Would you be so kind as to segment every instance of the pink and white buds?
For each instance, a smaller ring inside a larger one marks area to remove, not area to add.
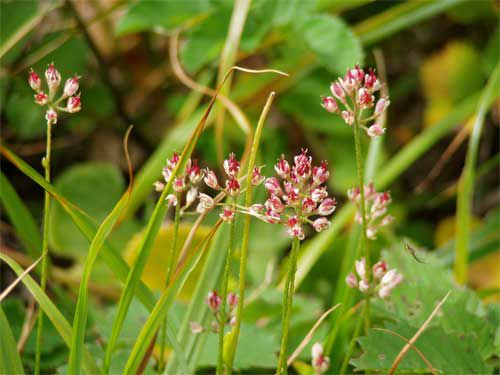
[[[383,276],[380,282],[380,288],[378,293],[380,298],[387,298],[391,293],[394,288],[403,280],[403,276],[398,273],[396,269],[391,269]]]
[[[312,198],[308,197],[307,197],[303,199],[302,204],[302,209],[303,213],[308,214],[310,214],[314,212],[316,208],[317,204]]]
[[[230,310],[235,308],[237,306],[238,302],[238,295],[235,293],[229,293],[227,297],[227,302],[229,306]]]
[[[354,123],[354,114],[352,111],[348,110],[345,110],[341,112],[341,114],[342,118],[346,124],[351,125]]]
[[[40,92],[41,88],[41,80],[37,73],[32,69],[30,69],[28,79],[29,84],[32,89],[37,92]]]
[[[236,160],[235,155],[234,153],[230,153],[228,159],[225,160],[223,164],[225,173],[230,177],[236,177],[239,172],[240,168],[240,163]]]
[[[378,261],[373,267],[373,275],[375,279],[380,279],[387,271],[387,264],[383,261]]]
[[[214,207],[215,203],[215,201],[208,195],[203,193],[199,193],[198,198],[199,198],[199,202],[197,208],[197,212],[202,213]]]
[[[205,170],[205,174],[204,181],[206,185],[215,190],[219,190],[220,188],[217,178],[214,172],[207,168]]]
[[[365,88],[371,92],[372,93],[379,90],[381,86],[379,81],[374,72],[370,67],[369,72],[369,73],[365,75]]]
[[[327,218],[323,217],[320,217],[313,222],[313,226],[314,228],[317,232],[321,232],[330,228],[330,222]]]
[[[330,358],[324,355],[323,346],[319,343],[315,343],[312,348],[312,366],[316,375],[320,375],[324,373],[329,370],[330,364]]]
[[[291,169],[289,163],[285,160],[284,155],[281,155],[281,157],[277,163],[274,168],[276,172],[281,178],[285,179],[289,178],[289,176]]]
[[[358,281],[356,276],[354,273],[350,272],[346,277],[345,282],[346,280],[346,283],[349,287],[354,289],[358,287]]]
[[[190,157],[186,166],[186,174],[188,175],[189,179],[192,184],[196,184],[200,182],[203,178],[203,173],[201,169],[198,165],[198,163],[197,159],[192,160]]]
[[[155,191],[160,192],[162,192],[164,190],[165,186],[165,184],[159,181],[157,181],[154,183],[153,184]]]
[[[322,101],[321,106],[331,113],[335,113],[338,109],[338,106],[334,98],[329,96],[325,97],[321,97]]]
[[[176,207],[175,206],[179,203],[178,202],[177,198],[175,194],[168,194],[165,199],[167,202],[168,206]]]
[[[252,172],[252,178],[251,182],[253,186],[257,186],[261,184],[265,179],[265,178],[261,173],[261,168],[259,167],[254,167],[253,171]]]
[[[366,259],[363,257],[361,260],[357,261],[355,261],[355,268],[358,275],[361,279],[365,279],[366,275]]]
[[[231,196],[236,196],[239,194],[240,190],[240,184],[237,178],[228,178],[230,179],[226,180],[226,189],[227,193]]]
[[[318,166],[313,167],[312,174],[313,179],[314,183],[319,184],[325,183],[328,179],[329,177],[328,164],[326,161],[322,161],[320,165]]]
[[[34,95],[35,101],[36,104],[40,105],[44,105],[48,103],[48,95],[47,95],[42,91],[41,91]]]
[[[229,223],[233,221],[234,219],[235,213],[232,209],[225,207],[219,215],[220,218],[225,222]]]
[[[198,195],[198,191],[197,188],[193,187],[191,187],[188,191],[186,195],[186,201],[185,208],[189,207],[195,200],[196,199]]]
[[[198,334],[204,331],[203,327],[197,322],[191,321],[190,324],[190,329],[193,334]]]
[[[376,124],[371,125],[366,131],[369,136],[371,137],[375,137],[383,135],[385,132],[385,128],[382,128],[379,124],[375,123]]]
[[[322,215],[327,216],[331,214],[335,211],[336,207],[336,200],[332,198],[326,198],[320,205],[318,209],[318,214]]]
[[[276,177],[270,177],[265,180],[264,186],[270,195],[282,195],[283,193],[281,189],[280,183]]]
[[[221,298],[216,291],[210,291],[207,298],[207,303],[209,307],[213,312],[217,312],[219,309],[222,301]]]
[[[361,109],[365,109],[370,108],[373,106],[375,98],[366,88],[360,88],[358,92],[358,104]]]
[[[176,166],[180,159],[178,153],[174,152],[172,155],[172,157],[166,161],[166,168],[172,171]]]
[[[173,186],[174,191],[179,193],[183,191],[186,187],[186,183],[185,182],[184,177],[178,177],[174,179],[173,183],[172,187]]]
[[[79,95],[69,97],[67,101],[67,105],[66,110],[70,113],[75,113],[81,110],[81,105],[80,94],[77,94]]]
[[[57,112],[51,108],[49,108],[46,112],[45,118],[48,123],[52,125],[54,125],[57,123],[58,115],[57,117]]]
[[[381,98],[377,101],[374,112],[374,116],[377,117],[381,116],[386,110],[390,104],[390,100],[387,99],[389,98],[383,97],[385,98]]]
[[[320,187],[314,188],[311,192],[311,197],[313,201],[318,202],[322,202],[327,196],[328,198],[328,193],[326,187],[322,186],[324,187]]]
[[[339,82],[336,82],[331,84],[330,89],[332,93],[333,96],[340,101],[340,102],[345,103],[345,99],[346,95],[343,87],[342,86]]]
[[[365,279],[363,279],[359,281],[359,290],[363,293],[367,293],[369,291],[370,287],[370,286],[367,280]]]
[[[55,67],[53,63],[51,63],[45,72],[45,76],[49,90],[49,96],[54,97],[52,96],[56,93],[55,92],[59,86],[61,81],[61,76],[60,74]]]
[[[279,215],[284,209],[284,206],[281,200],[278,196],[274,195],[272,195],[266,200],[265,204],[265,208]]]
[[[79,83],[78,82],[80,77],[76,75],[71,78],[68,78],[66,81],[63,92],[64,97],[68,97],[72,96],[77,92],[79,87]]]

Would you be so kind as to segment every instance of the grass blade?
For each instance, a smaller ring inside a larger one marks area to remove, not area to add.
[[[42,242],[38,225],[28,209],[20,198],[7,178],[1,171],[0,173],[0,199],[4,208],[14,227],[20,241],[32,258],[36,258],[41,254]]]
[[[67,345],[71,348],[72,338],[72,328],[65,318],[46,294],[34,280],[28,275],[21,279],[23,283],[38,303],[59,333]],[[89,351],[84,348],[83,351],[83,367],[88,374],[100,374],[101,372]],[[24,271],[15,261],[4,253],[0,253],[0,259],[8,264],[11,269],[18,275],[21,275]]]
[[[16,342],[8,321],[0,304],[0,374],[23,374],[24,370],[17,348]]]
[[[0,294],[0,302],[4,300],[5,298],[15,287],[22,279],[23,277],[31,272],[42,259],[43,255],[34,262],[20,275]]]
[[[456,280],[459,284],[465,284],[467,280],[468,256],[470,244],[470,226],[473,194],[474,190],[475,170],[478,154],[479,144],[486,115],[493,100],[498,97],[499,89],[500,66],[498,64],[481,96],[468,146],[465,164],[458,184],[457,203],[456,226],[456,239],[454,272]]]
[[[148,318],[135,343],[124,370],[124,374],[135,374],[140,365],[148,347],[155,334],[162,323],[164,318],[168,312],[178,292],[183,286],[189,276],[201,259],[206,250],[209,246],[212,238],[219,228],[223,220],[219,219],[205,240],[200,245],[202,250],[193,252],[184,265],[179,265],[173,280],[165,290]]]

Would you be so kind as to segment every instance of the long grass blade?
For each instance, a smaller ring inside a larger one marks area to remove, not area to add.
[[[59,333],[66,344],[70,349],[72,341],[72,329],[69,323],[46,294],[34,280],[28,275],[21,279],[23,283],[38,303],[40,307],[51,321],[54,326]],[[101,372],[89,351],[84,348],[83,351],[83,369],[89,374],[100,374]],[[24,271],[14,260],[4,253],[0,253],[0,259],[8,264],[11,269],[18,275],[21,275]]]
[[[41,256],[33,263],[20,275],[0,294],[0,302],[3,301],[6,296],[17,286],[19,282],[21,282],[23,277],[31,272],[42,259],[43,256]]]
[[[481,96],[468,146],[465,164],[458,184],[456,226],[456,239],[454,272],[456,281],[461,284],[467,283],[468,256],[470,245],[470,226],[473,194],[474,190],[475,171],[478,154],[479,144],[486,115],[489,109],[489,103],[499,96],[500,65],[498,64]]]
[[[16,342],[9,323],[0,304],[0,374],[23,374],[24,370],[21,359],[17,350]]]

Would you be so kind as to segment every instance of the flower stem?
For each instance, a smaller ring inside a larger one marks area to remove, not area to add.
[[[281,375],[287,373],[287,357],[288,341],[290,320],[293,301],[294,285],[296,269],[297,258],[300,245],[300,241],[297,237],[293,239],[291,254],[290,255],[287,276],[284,288],[283,303],[282,337],[280,351],[276,374]]]
[[[44,292],[46,287],[48,268],[48,242],[50,213],[50,195],[46,190],[45,192],[43,229],[42,252],[41,277],[41,287]],[[43,324],[44,316],[43,311],[40,310],[38,320],[36,342],[35,373],[35,375],[40,375],[40,368],[41,350],[43,331]],[[47,128],[46,154],[42,161],[45,172],[45,180],[50,183],[50,163],[51,157],[52,129],[52,125],[50,121],[47,121]]]
[[[166,286],[168,286],[178,257],[177,244],[179,228],[180,219],[181,215],[181,209],[180,194],[177,194],[177,203],[175,207],[173,237],[171,245],[171,255],[166,272]],[[167,316],[166,316],[162,325],[161,340],[160,353],[158,367],[158,372],[162,372],[165,364],[164,353],[166,345]]]
[[[230,265],[233,253],[235,232],[235,218],[228,224],[230,225],[228,249],[226,257],[226,260],[222,278],[220,314],[219,319],[219,337],[218,348],[217,375],[222,375],[224,371],[224,342],[225,326],[227,318],[226,304],[228,291],[228,285],[230,269]],[[230,208],[234,210],[234,205]]]
[[[358,318],[352,338],[349,345],[348,350],[345,357],[340,370],[339,374],[341,374],[345,373],[348,363],[353,351],[356,339],[358,337],[363,321],[365,321],[365,318],[368,311],[368,305],[366,302],[370,301],[369,300],[369,296],[365,301],[365,306],[364,307],[363,312]]]
[[[370,279],[370,269],[371,271],[369,242],[367,235],[366,210],[365,202],[364,179],[363,160],[360,136],[359,134],[360,128],[360,115],[357,115],[353,127],[355,146],[355,152],[359,187],[360,191],[360,204],[362,220],[362,233],[365,251],[366,269],[366,276],[369,281]],[[367,295],[366,300],[366,327],[369,327],[369,298]]]

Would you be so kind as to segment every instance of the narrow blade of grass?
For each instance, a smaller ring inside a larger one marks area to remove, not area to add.
[[[23,277],[31,272],[42,259],[43,255],[34,262],[20,275],[0,294],[0,302],[4,300],[4,299],[16,286],[21,281]]]
[[[35,220],[28,209],[4,174],[0,171],[0,199],[5,210],[12,223],[13,226],[20,241],[32,258],[36,258],[40,255],[42,246],[42,241],[39,228]]]
[[[498,64],[480,98],[472,131],[469,140],[465,164],[458,184],[456,226],[456,239],[454,272],[456,281],[460,284],[465,284],[467,280],[468,255],[470,244],[470,223],[471,219],[472,203],[474,188],[475,172],[481,135],[485,120],[486,115],[489,110],[490,104],[499,94],[500,65]]]
[[[46,315],[48,317],[67,345],[70,349],[72,342],[72,328],[65,318],[46,294],[34,280],[28,275],[21,279],[23,283],[38,303]],[[101,372],[89,351],[85,347],[83,350],[83,367],[86,372],[90,374],[100,374]],[[0,253],[0,259],[8,264],[11,269],[18,275],[21,275],[24,271],[15,261],[4,253]]]
[[[17,350],[16,342],[9,323],[0,304],[0,374],[23,374],[24,370],[21,359]]]

